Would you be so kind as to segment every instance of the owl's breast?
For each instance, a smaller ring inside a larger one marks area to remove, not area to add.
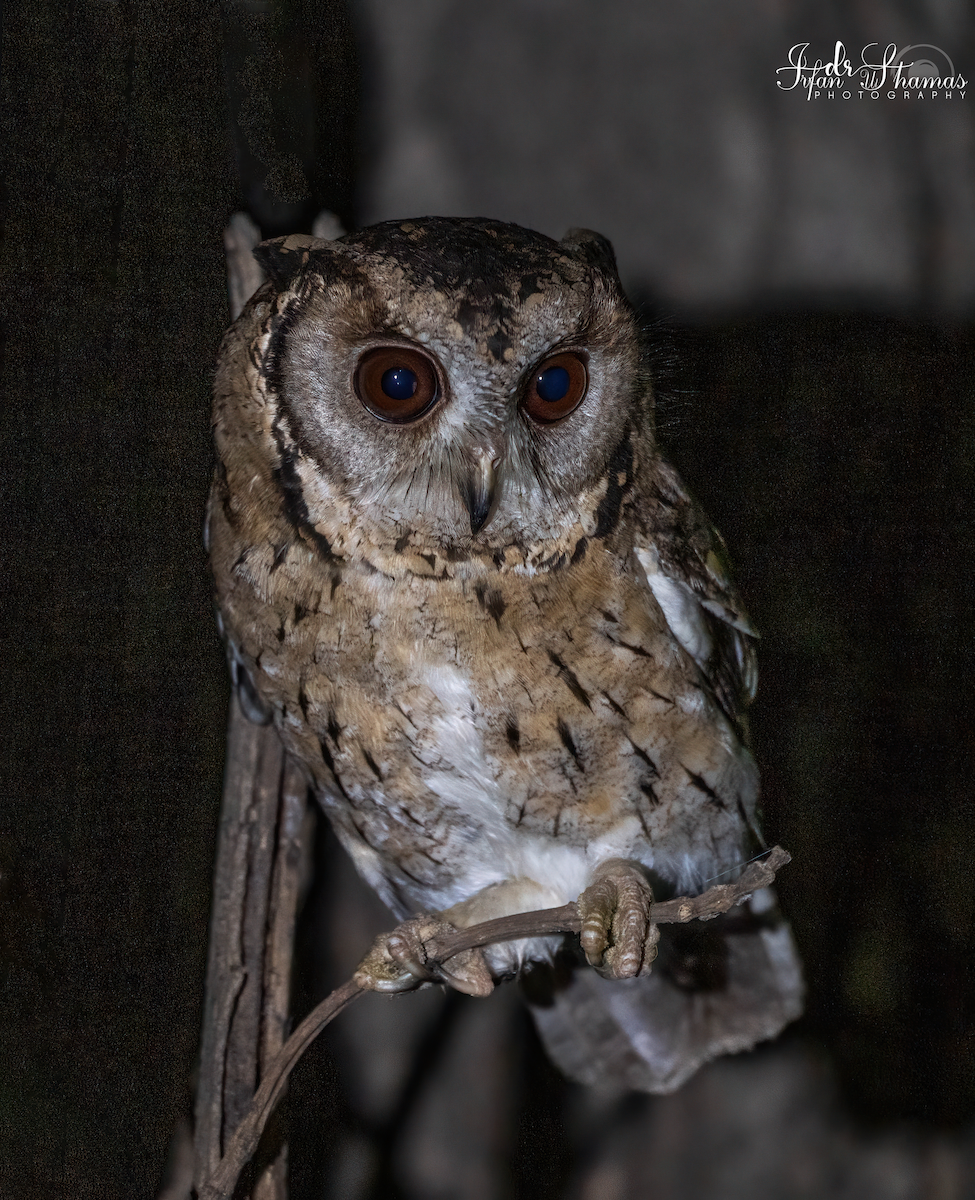
[[[525,580],[523,588],[509,588],[509,603],[494,624],[480,623],[485,633],[468,665],[476,707],[483,713],[485,751],[504,799],[506,820],[517,830],[641,861],[671,881],[690,887],[702,882],[702,872],[737,861],[757,800],[757,769],[695,663],[675,639],[641,572],[596,548],[588,563],[566,572]]]
[[[288,746],[306,763],[342,837],[363,872],[394,908],[447,906],[477,887],[532,870],[533,859],[558,851],[566,878],[583,880],[589,862],[614,855],[637,859],[679,885],[694,886],[711,866],[736,862],[757,795],[756,769],[686,653],[678,646],[642,575],[598,546],[563,569],[533,574],[495,567],[468,571],[388,574],[367,562],[326,563],[299,542],[274,559],[269,548],[239,553],[219,599],[232,635],[253,666],[256,685],[272,706]]]

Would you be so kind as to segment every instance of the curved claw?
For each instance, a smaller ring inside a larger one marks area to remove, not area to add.
[[[354,974],[355,984],[365,989],[389,993],[408,991],[435,982],[445,983],[462,992],[476,996],[487,996],[493,989],[494,985],[482,951],[478,949],[462,951],[442,963],[430,957],[426,949],[426,942],[456,931],[454,926],[434,915],[424,915],[404,921],[392,931],[380,934]]]
[[[656,954],[659,930],[652,920],[653,893],[643,871],[637,864],[620,859],[606,860],[597,867],[592,883],[577,900],[582,924],[580,940],[588,962],[604,976],[621,979],[649,974]]]

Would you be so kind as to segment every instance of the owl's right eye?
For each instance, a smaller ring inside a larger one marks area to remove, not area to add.
[[[356,369],[353,382],[355,392],[366,409],[380,420],[392,423],[407,423],[421,417],[436,401],[439,394],[438,376],[431,360],[420,351],[400,346],[385,346],[367,351],[361,358]]]

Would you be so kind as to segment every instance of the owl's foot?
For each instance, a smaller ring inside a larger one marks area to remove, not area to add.
[[[577,902],[582,923],[580,941],[589,963],[605,977],[620,979],[649,974],[656,955],[660,929],[652,922],[653,893],[644,872],[638,865],[621,859],[612,859],[601,863],[596,869],[592,883],[580,895]]]
[[[405,921],[392,931],[380,935],[354,973],[354,982],[361,988],[388,993],[409,991],[428,983],[444,983],[464,993],[484,997],[492,992],[494,985],[482,951],[478,949],[462,951],[441,963],[427,954],[426,942],[456,931],[455,927],[436,915],[423,915]]]

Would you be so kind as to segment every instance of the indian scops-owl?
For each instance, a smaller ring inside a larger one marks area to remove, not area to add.
[[[653,393],[637,319],[620,286],[611,245],[596,233],[573,229],[559,242],[514,225],[479,219],[427,218],[380,224],[330,242],[297,235],[265,243],[255,252],[269,276],[225,337],[215,388],[216,471],[207,522],[217,600],[241,701],[252,715],[273,717],[287,748],[300,760],[354,865],[399,918],[435,913],[456,926],[578,899],[584,920],[581,951],[557,938],[493,946],[442,977],[471,992],[520,970],[542,1035],[556,1061],[574,1078],[667,1092],[707,1059],[774,1035],[801,1009],[801,977],[791,938],[769,892],[695,932],[684,926],[658,940],[650,901],[729,879],[762,845],[757,823],[758,773],[745,741],[744,710],[755,689],[754,632],[730,581],[722,541],[658,450],[653,428]],[[416,986],[409,965],[375,952],[362,970],[380,991]]]

